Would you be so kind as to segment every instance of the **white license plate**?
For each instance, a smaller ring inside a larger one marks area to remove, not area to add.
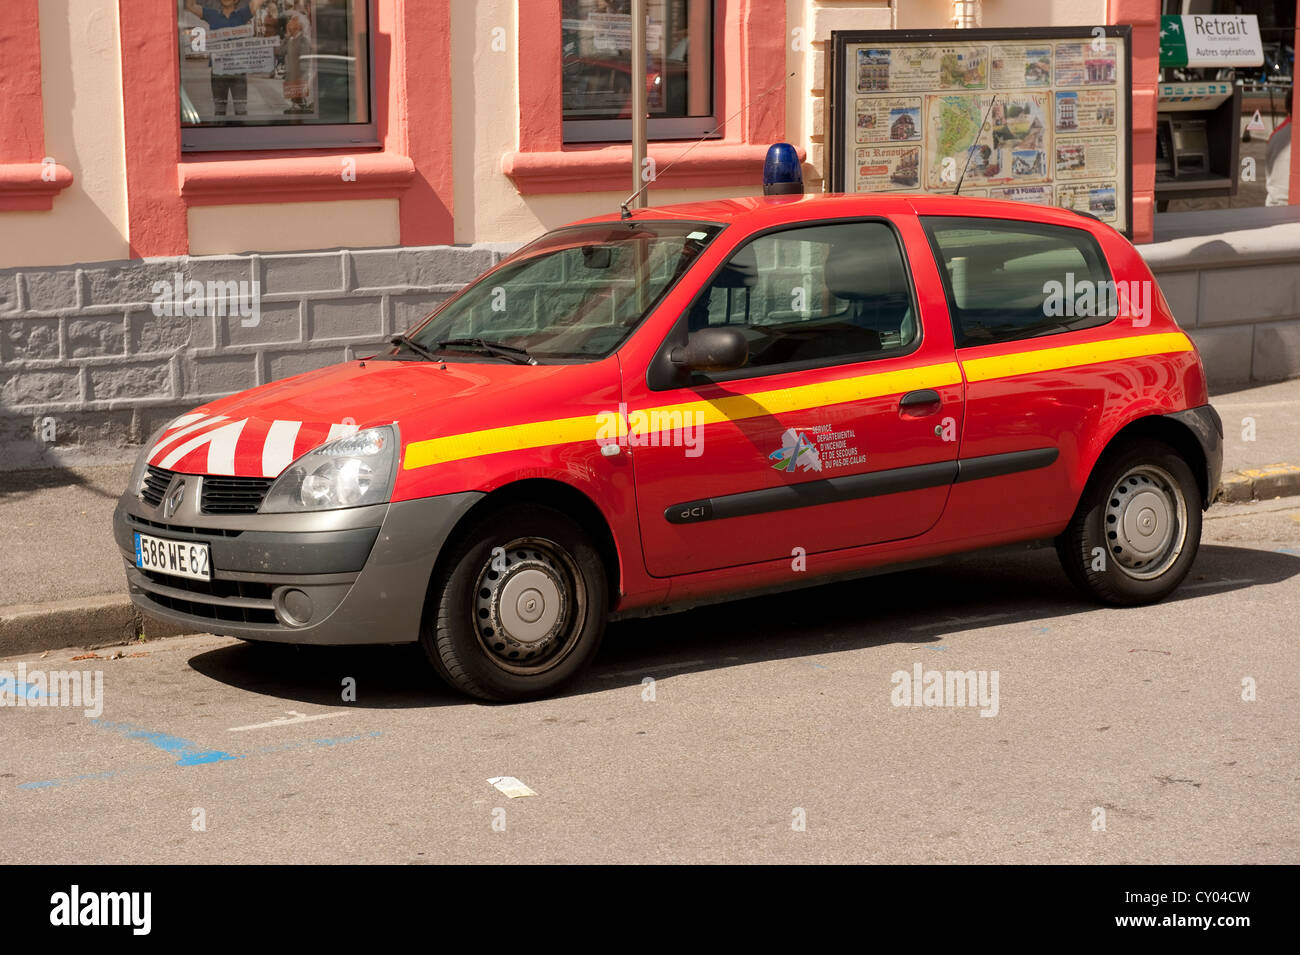
[[[190,541],[175,541],[162,539],[135,532],[135,548],[136,564],[139,568],[182,577],[207,581],[211,579],[209,548],[207,544]]]

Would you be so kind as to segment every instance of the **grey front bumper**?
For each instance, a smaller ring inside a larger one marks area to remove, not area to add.
[[[197,510],[198,493],[191,494],[183,509],[165,522],[158,510],[128,492],[120,500],[114,514],[114,537],[123,556],[131,599],[145,614],[193,630],[267,641],[327,645],[414,642],[418,634],[427,588],[438,553],[458,521],[484,494],[468,492],[358,508],[297,514],[210,516]],[[166,539],[204,542],[210,546],[212,581],[200,581],[140,570],[134,562],[136,532]]]

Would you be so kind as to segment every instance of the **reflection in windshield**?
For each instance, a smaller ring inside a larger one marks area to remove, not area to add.
[[[692,222],[618,222],[561,229],[545,235],[441,307],[409,337],[428,350],[455,359],[467,359],[466,349],[440,343],[480,339],[501,347],[522,349],[535,359],[596,359],[614,351],[720,231],[718,225]],[[491,350],[483,349],[474,360],[492,356]]]

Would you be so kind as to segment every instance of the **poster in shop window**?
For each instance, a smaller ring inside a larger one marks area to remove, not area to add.
[[[829,182],[834,191],[953,194],[961,182],[960,195],[1066,207],[1093,215],[1127,234],[1131,227],[1130,29],[1126,26],[968,30],[833,32],[828,69]]]
[[[318,53],[316,37],[318,26],[317,0],[178,0],[178,13],[182,122],[188,125],[259,125],[312,121],[320,118],[317,71]],[[330,0],[323,0],[324,12],[335,16],[342,8]]]

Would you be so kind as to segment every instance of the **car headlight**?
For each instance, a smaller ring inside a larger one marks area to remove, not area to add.
[[[396,458],[397,439],[394,427],[384,426],[363,430],[321,446],[298,459],[274,481],[260,509],[262,513],[275,513],[346,508],[382,503],[389,499]]]

